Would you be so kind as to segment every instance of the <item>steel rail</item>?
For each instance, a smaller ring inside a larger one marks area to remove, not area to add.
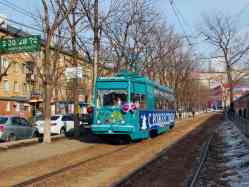
[[[211,143],[214,136],[214,132],[209,139],[205,142],[203,150],[201,151],[201,155],[199,156],[201,156],[199,165],[190,184],[189,187],[195,187],[195,186],[200,174],[200,172],[203,166],[207,159],[208,155],[209,148]]]
[[[118,187],[126,183],[131,177],[136,175],[138,173],[157,160],[163,157],[165,154],[166,153],[180,142],[185,139],[185,138],[189,136],[189,133],[187,133],[170,145],[169,146],[167,145],[164,149],[163,147],[162,151],[154,155],[151,159],[147,161],[143,164],[137,168],[129,172],[128,175],[125,176],[120,179],[121,180],[116,181],[109,186],[112,187]]]
[[[79,167],[88,162],[99,159],[124,150],[133,145],[126,145],[114,150],[103,154],[100,154],[94,157],[90,158],[86,160],[80,161],[76,163],[62,168],[37,177],[29,179],[23,182],[13,185],[13,187],[21,187],[31,185],[42,181],[46,179],[50,178],[59,174],[64,173],[75,168]]]

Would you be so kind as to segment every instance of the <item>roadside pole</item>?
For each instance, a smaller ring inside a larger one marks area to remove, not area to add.
[[[99,36],[99,20],[98,16],[99,12],[99,1],[97,0],[95,0],[94,5],[94,39],[93,43],[94,47],[94,51],[93,68],[93,77],[92,90],[92,94],[93,96],[95,92],[96,80],[98,72],[99,54],[100,45]],[[92,104],[94,104],[94,97],[92,97]]]
[[[78,69],[77,48],[77,44],[76,27],[76,19],[75,15],[76,5],[75,5],[72,12],[72,21],[71,34],[72,38],[71,38],[73,53],[73,64],[75,68],[75,74],[73,79],[74,81],[73,85],[74,84],[73,88],[74,88],[73,92],[74,106],[74,137],[77,138],[79,137],[79,101],[78,84]]]

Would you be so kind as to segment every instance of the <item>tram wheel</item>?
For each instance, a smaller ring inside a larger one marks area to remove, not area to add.
[[[157,130],[151,130],[150,133],[150,137],[153,138],[157,136],[158,135]]]

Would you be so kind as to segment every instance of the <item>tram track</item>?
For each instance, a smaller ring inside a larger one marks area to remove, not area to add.
[[[199,175],[207,158],[209,149],[212,142],[216,133],[216,129],[222,118],[218,119],[217,118],[207,123],[203,126],[195,130],[181,139],[171,146],[164,150],[157,156],[149,162],[144,164],[143,166],[136,170],[132,172],[126,177],[116,183],[111,186],[113,187],[141,187],[145,185],[148,186],[173,186],[178,187],[183,186],[194,187],[199,178]]]
[[[14,185],[13,187],[22,187],[31,185],[47,179],[62,173],[64,173],[81,166],[87,163],[88,162],[92,161],[97,160],[104,157],[122,151],[133,145],[125,145],[115,150],[102,154],[96,156],[73,164],[62,168],[48,173],[31,179],[25,181]]]
[[[145,167],[151,167],[149,166],[153,164],[153,162],[156,162],[164,157],[167,152],[168,151],[183,140],[183,139],[187,138],[188,135],[187,135],[183,137],[177,142],[161,152],[152,159],[137,169],[130,173],[130,174],[123,178],[119,181],[111,185],[111,187],[121,187],[129,185],[129,180],[136,175],[139,175],[139,172],[141,172],[147,168]],[[192,178],[192,179],[187,186],[190,187],[195,187],[197,182],[199,178],[200,173],[205,163],[208,156],[209,149],[212,142],[214,138],[216,132],[215,132],[210,135],[209,136],[209,137],[203,144],[200,154],[199,164],[197,168],[194,173],[188,178]]]
[[[195,187],[197,182],[200,175],[200,173],[207,159],[210,147],[210,145],[213,139],[214,139],[215,133],[214,133],[211,135],[210,136],[206,142],[204,142],[203,147],[200,154],[200,158],[199,165],[193,175],[193,177],[189,185],[187,186],[190,187]]]

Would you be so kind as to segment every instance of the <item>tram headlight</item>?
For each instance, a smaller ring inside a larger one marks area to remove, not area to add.
[[[100,124],[101,121],[99,120],[97,120],[97,124]]]

